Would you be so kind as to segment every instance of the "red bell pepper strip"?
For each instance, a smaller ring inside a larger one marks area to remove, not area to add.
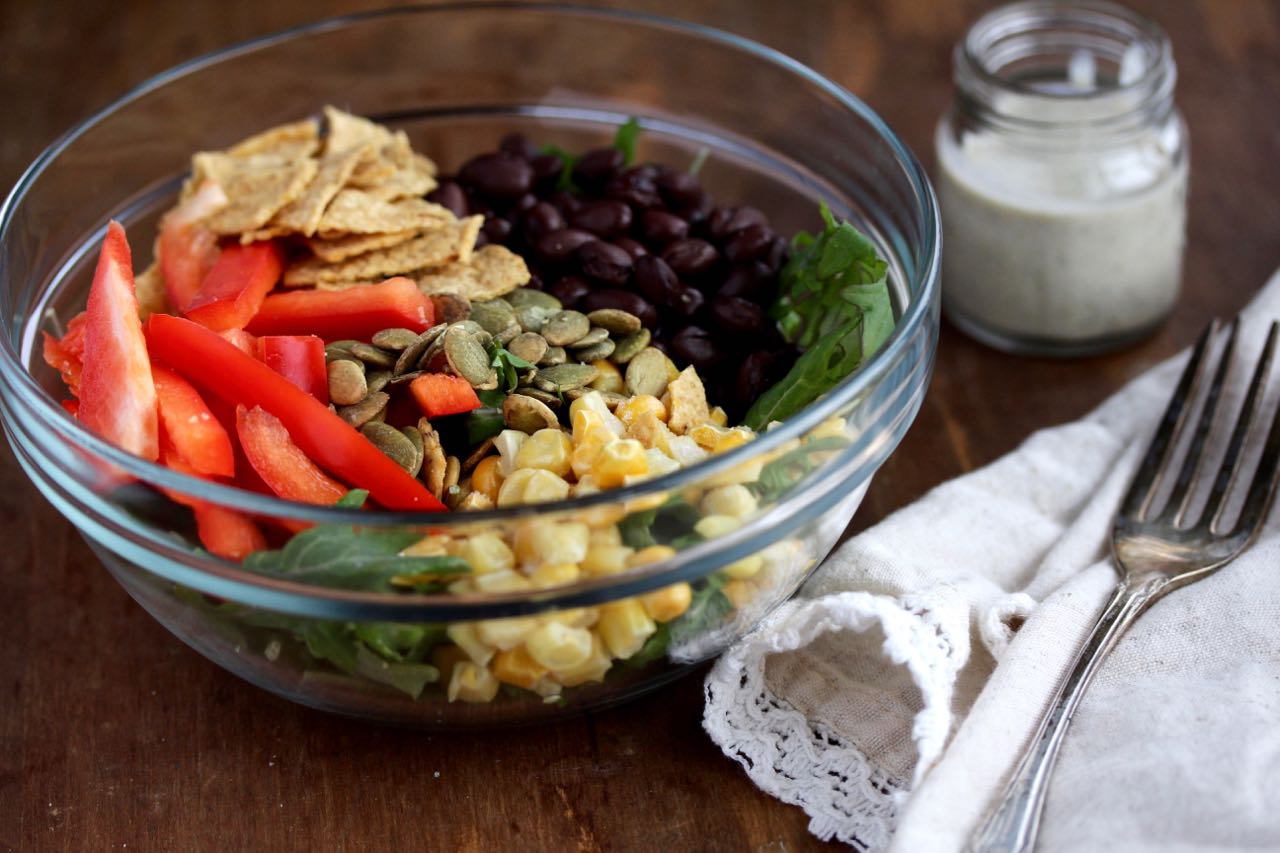
[[[171,442],[178,457],[198,473],[210,476],[233,477],[235,473],[234,453],[228,433],[215,417],[197,390],[182,377],[158,364],[152,364],[152,374],[156,391],[159,417],[167,439]]]
[[[257,339],[257,357],[268,366],[324,404],[329,403],[327,370],[324,341],[314,335],[286,336],[270,335]]]
[[[252,356],[257,357],[258,349],[258,339],[254,336],[240,329],[233,329],[220,330],[219,335],[245,353]]]
[[[55,338],[47,332],[42,332],[43,338],[42,355],[45,362],[51,367],[58,370],[63,381],[73,396],[78,396],[80,378],[83,366],[85,313],[81,312],[68,322],[67,329],[62,338]]]
[[[347,491],[341,484],[324,474],[292,440],[288,431],[278,418],[259,407],[248,409],[241,404],[237,409],[237,430],[241,447],[250,463],[275,494],[288,500],[324,505],[335,504]]]
[[[158,425],[156,395],[149,357],[139,318],[129,247],[122,226],[113,220],[109,225],[91,288],[85,313],[83,369],[79,387],[79,419],[88,427],[118,447],[152,461],[158,458]]]
[[[267,548],[266,539],[259,527],[246,515],[218,505],[205,502],[173,490],[161,489],[169,498],[192,509],[197,526],[197,534],[203,546],[210,552],[225,559],[239,561],[252,552]],[[187,465],[167,436],[161,441],[160,460],[167,467],[177,472],[197,477],[201,476],[196,470]]]
[[[421,293],[413,281],[404,277],[395,277],[378,284],[356,286],[340,291],[304,290],[269,295],[245,329],[256,335],[292,335],[315,334],[327,341],[346,339],[368,341],[376,332],[386,328],[403,327],[420,333],[434,324],[434,309],[430,299]]]
[[[242,329],[258,311],[267,295],[279,280],[284,269],[285,255],[279,244],[273,241],[262,241],[246,245],[232,244],[223,249],[184,312],[188,318],[215,331],[230,329]]]
[[[481,402],[470,383],[462,377],[438,373],[427,373],[412,381],[410,385],[411,393],[426,417],[431,418],[468,412],[481,407]]]
[[[186,319],[154,313],[147,322],[147,339],[156,357],[191,381],[233,403],[249,407],[259,406],[279,418],[294,441],[313,462],[352,486],[368,490],[374,501],[389,509],[411,511],[442,511],[446,508],[425,487],[326,406],[254,358],[246,355],[218,335]]]
[[[199,222],[226,205],[229,201],[220,186],[211,180],[205,180],[196,192],[167,213],[161,220],[156,247],[156,252],[164,280],[166,296],[172,310],[184,312],[197,294],[203,281],[214,265],[220,253],[217,235]]]

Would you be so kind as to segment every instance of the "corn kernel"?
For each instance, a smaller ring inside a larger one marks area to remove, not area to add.
[[[490,456],[481,460],[472,471],[471,478],[471,487],[474,492],[482,493],[495,503],[504,476],[501,469],[501,456]]]
[[[495,500],[485,493],[480,491],[470,491],[459,503],[457,509],[463,511],[475,511],[491,509],[495,507]]]
[[[481,641],[477,636],[474,625],[470,623],[456,623],[446,627],[446,634],[453,643],[465,653],[470,660],[482,666],[486,665],[494,654],[494,649]]]
[[[727,426],[728,417],[724,409],[719,406],[715,406],[710,409],[709,423],[716,426],[723,427]]]
[[[629,423],[626,432],[626,437],[638,440],[645,448],[655,449],[670,455],[670,443],[676,437],[667,426],[667,425],[651,412],[644,412]]]
[[[527,576],[535,588],[549,588],[574,583],[581,575],[581,571],[578,565],[571,563],[545,563],[538,566]]]
[[[551,670],[564,670],[580,665],[590,657],[592,650],[592,639],[591,632],[583,628],[571,627],[558,622],[550,621],[545,623],[529,636],[525,643],[525,647],[532,659]]]
[[[574,426],[575,442],[577,441],[577,423],[580,412],[590,412],[599,417],[599,423],[605,426],[617,436],[621,436],[624,430],[624,425],[608,407],[600,393],[594,390],[588,392],[572,402],[569,409],[570,419],[570,424]]]
[[[726,485],[751,483],[758,481],[764,464],[763,459],[752,459],[707,478],[704,484],[709,488],[713,488]]]
[[[582,562],[588,552],[589,528],[584,522],[532,522],[518,526],[514,534],[515,553],[523,563],[564,564],[577,564]]]
[[[570,457],[573,447],[571,438],[558,428],[547,428],[536,431],[522,444],[515,457],[515,464],[518,469],[532,468],[545,469],[561,477],[566,476],[570,470]]]
[[[582,571],[591,576],[604,576],[620,573],[628,567],[628,561],[634,552],[631,548],[621,545],[595,545],[590,547],[581,564]]]
[[[501,682],[514,685],[532,691],[548,672],[547,668],[535,662],[524,647],[517,647],[499,652],[495,657],[492,664],[492,670],[496,678]]]
[[[638,652],[645,642],[656,630],[656,626],[638,599],[630,598],[600,606],[600,617],[596,627],[605,645],[614,657],[624,659],[628,658]]]
[[[846,423],[844,419],[838,416],[834,416],[824,421],[816,427],[809,435],[809,440],[814,440],[824,438],[848,438],[849,436]]]
[[[505,477],[509,477],[516,468],[516,457],[520,448],[528,440],[528,435],[520,430],[504,429],[494,439],[494,446],[500,455],[500,472]]]
[[[571,459],[571,465],[575,475],[580,479],[586,477],[603,448],[619,440],[619,436],[602,423],[596,413],[587,411],[574,417],[574,448]]]
[[[603,504],[580,511],[576,516],[581,520],[594,528],[611,527],[615,525],[628,514],[627,508],[619,504]]]
[[[632,568],[650,564],[673,557],[677,552],[669,546],[661,545],[653,545],[642,549],[634,553],[628,560],[628,567]]]
[[[625,389],[625,385],[623,377],[616,365],[606,359],[600,359],[590,364],[598,370],[597,378],[590,383],[591,388],[602,392],[623,393]]]
[[[694,530],[705,539],[712,539],[727,535],[740,528],[743,524],[739,519],[726,515],[707,515],[700,519],[694,526]]]
[[[753,595],[753,588],[749,582],[739,579],[734,579],[725,584],[721,591],[736,609],[741,609],[749,603]]]
[[[592,643],[591,652],[587,659],[577,666],[561,669],[553,672],[552,677],[557,683],[566,687],[572,687],[593,681],[597,682],[602,680],[611,666],[612,661],[608,651],[598,634],[591,633]]]
[[[505,569],[474,576],[473,581],[478,592],[514,592],[531,590],[532,586],[526,577],[516,571],[509,569]]]
[[[555,680],[551,673],[539,680],[532,689],[536,693],[544,698],[544,702],[552,700],[558,697],[562,692],[563,686]]]
[[[476,703],[491,702],[496,696],[500,686],[498,680],[486,667],[464,662],[454,667],[447,691],[448,700]]]
[[[647,473],[649,466],[644,447],[633,439],[622,439],[605,446],[591,465],[590,474],[602,488],[612,488],[622,485],[627,476]]]
[[[688,609],[692,600],[692,590],[689,584],[685,582],[680,582],[645,594],[640,597],[641,602],[647,614],[657,622],[668,622],[684,614]]]
[[[447,684],[451,681],[453,669],[460,663],[472,661],[467,652],[458,645],[447,643],[442,643],[433,647],[431,651],[431,662],[439,672],[440,683]]]
[[[570,488],[566,480],[547,470],[536,468],[522,468],[512,472],[503,483],[499,491],[497,503],[499,507],[505,507],[562,500],[568,497]]]
[[[634,396],[620,404],[615,414],[626,426],[630,427],[645,414],[650,414],[660,421],[665,422],[668,417],[668,410],[658,398],[652,395],[643,394]]]
[[[666,451],[680,466],[687,467],[706,459],[709,454],[690,437],[685,435],[683,436],[674,436],[669,442]]]
[[[749,489],[740,484],[732,484],[711,489],[703,496],[699,505],[702,512],[708,515],[721,515],[733,517],[741,520],[755,512],[758,507],[757,499]]]
[[[680,374],[680,371],[670,357],[665,357],[665,365],[669,382],[678,378]],[[668,404],[667,408],[670,408]]]
[[[453,541],[450,536],[440,535],[432,535],[421,539],[400,552],[401,556],[423,557],[434,556],[443,556],[449,554]]]
[[[597,608],[591,607],[589,608],[573,608],[550,613],[542,617],[547,621],[555,621],[570,627],[579,628],[589,628],[598,622],[599,613]]]
[[[524,616],[485,620],[474,623],[475,633],[480,641],[501,651],[508,650],[520,645],[539,625],[539,619],[531,616]]]
[[[736,580],[744,580],[752,578],[759,573],[764,564],[764,558],[759,554],[753,554],[738,560],[723,567],[722,571],[729,577]]]
[[[452,548],[453,554],[468,562],[474,574],[478,575],[497,571],[514,569],[515,563],[515,556],[504,540],[496,533],[490,532],[475,535],[460,541]]]
[[[595,527],[589,531],[589,546],[594,547],[604,545],[622,545],[622,540],[621,531],[613,525]]]
[[[711,424],[703,424],[692,428],[686,433],[702,447],[712,453],[720,453],[746,443],[754,437],[754,432],[743,427],[722,428]]]
[[[602,491],[591,477],[588,475],[577,480],[571,487],[571,494],[575,497],[596,494]]]

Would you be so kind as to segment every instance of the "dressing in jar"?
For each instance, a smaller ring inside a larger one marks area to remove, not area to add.
[[[1120,6],[1104,2],[1032,2],[1004,6],[979,19],[956,48],[954,58],[955,100],[937,128],[937,187],[944,229],[942,304],[950,320],[975,338],[1006,351],[1046,355],[1085,355],[1123,346],[1152,332],[1173,308],[1179,289],[1185,230],[1188,159],[1185,127],[1172,99],[1176,72],[1167,38],[1156,25]]]

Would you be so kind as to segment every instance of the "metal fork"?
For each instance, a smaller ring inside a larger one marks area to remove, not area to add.
[[[1238,332],[1238,319],[1231,328],[1189,442],[1183,464],[1174,472],[1176,451],[1186,435],[1211,360],[1207,355],[1220,328],[1215,320],[1200,336],[1155,434],[1114,519],[1111,538],[1112,554],[1121,576],[1116,589],[1057,692],[1051,709],[1000,797],[970,841],[970,851],[1030,851],[1034,845],[1052,768],[1070,720],[1100,663],[1132,623],[1164,594],[1204,577],[1238,556],[1256,536],[1269,509],[1280,470],[1280,411],[1273,418],[1259,459],[1253,472],[1242,471],[1245,440],[1259,414],[1276,346],[1277,322],[1272,323],[1218,471],[1214,474],[1203,509],[1191,518],[1193,489],[1205,472],[1204,450],[1217,412]],[[1224,516],[1238,479],[1253,473],[1236,520],[1228,526]],[[1174,476],[1167,499],[1156,502]]]

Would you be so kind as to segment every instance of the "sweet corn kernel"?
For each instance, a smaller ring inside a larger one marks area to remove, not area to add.
[[[709,423],[716,426],[723,427],[727,425],[728,417],[724,409],[718,406],[715,406],[710,409]]]
[[[728,577],[738,580],[750,579],[759,573],[764,564],[764,558],[759,554],[753,554],[726,565],[722,570]]]
[[[494,439],[494,446],[500,455],[500,472],[506,478],[517,468],[515,460],[520,448],[528,439],[528,435],[522,431],[506,429],[500,432]]]
[[[452,594],[459,595],[472,593],[476,591],[473,579],[469,578],[461,578],[448,584],[447,589]]]
[[[667,377],[669,382],[679,377],[680,371],[670,357],[665,357],[665,365],[667,373]],[[668,404],[667,408],[670,408]]]
[[[746,606],[751,600],[753,591],[752,586],[746,581],[738,579],[729,581],[721,590],[735,608],[740,609]]]
[[[597,682],[602,680],[612,664],[610,655],[601,638],[597,634],[591,633],[592,643],[591,652],[587,659],[580,664],[576,666],[554,671],[551,676],[557,683],[566,687],[572,687],[593,681]]]
[[[535,588],[549,588],[574,583],[581,575],[581,569],[575,563],[545,563],[540,565],[527,576]]]
[[[598,372],[598,377],[589,384],[591,388],[602,392],[623,393],[625,389],[625,385],[623,376],[616,365],[606,359],[601,359],[590,363]]]
[[[758,507],[757,499],[749,489],[740,484],[732,484],[711,489],[703,496],[699,505],[702,512],[708,515],[722,515],[742,519],[754,513]]]
[[[645,642],[656,630],[656,626],[638,599],[632,598],[613,602],[601,606],[599,619],[596,628],[605,645],[613,656],[617,658],[626,659],[638,652]]]
[[[501,651],[511,649],[522,644],[525,640],[539,625],[539,619],[531,616],[523,616],[479,621],[474,624],[476,636],[480,641]]]
[[[547,621],[555,621],[570,627],[581,628],[589,628],[597,623],[599,615],[598,608],[574,608],[550,613],[542,617]]]
[[[580,665],[590,657],[592,650],[592,633],[584,628],[571,627],[558,622],[551,621],[545,623],[529,636],[525,643],[525,647],[531,658],[539,664],[553,671],[568,669]]]
[[[441,643],[432,648],[430,657],[432,665],[436,667],[439,672],[440,683],[447,684],[451,681],[453,670],[459,663],[472,661],[466,651],[457,645],[446,643]]]
[[[547,470],[561,477],[565,477],[570,471],[570,455],[574,447],[571,440],[560,428],[547,428],[536,431],[523,443],[516,455],[515,461],[517,469],[535,468]]]
[[[590,474],[601,487],[607,489],[622,485],[627,476],[647,473],[649,466],[644,447],[633,439],[621,439],[603,447],[591,465]]]
[[[497,695],[499,688],[498,679],[486,668],[467,661],[454,667],[447,691],[448,700],[476,703],[490,703]]]
[[[548,669],[534,661],[523,646],[499,652],[494,658],[491,668],[496,678],[501,682],[514,685],[532,691],[548,673]]]
[[[590,530],[589,537],[589,546],[594,547],[604,545],[622,545],[622,540],[621,531],[614,525],[594,527]]]
[[[527,578],[518,572],[510,569],[505,569],[474,576],[473,581],[478,592],[505,592],[526,591],[533,588]]]
[[[839,417],[831,417],[821,423],[810,433],[809,438],[812,440],[823,438],[848,438],[849,436],[845,420]]]
[[[466,654],[473,661],[482,666],[486,665],[494,654],[494,649],[481,641],[477,636],[474,625],[470,623],[456,623],[446,627],[446,634],[452,642]]]
[[[577,564],[582,562],[588,552],[589,528],[584,522],[534,522],[520,525],[516,528],[513,536],[516,556],[525,564],[537,563],[546,564]]]
[[[604,576],[620,573],[628,567],[628,561],[634,552],[631,548],[621,545],[595,545],[590,547],[581,564],[582,571],[591,576]]]
[[[619,441],[619,436],[598,420],[598,415],[592,412],[587,412],[575,417],[575,424],[583,426],[580,430],[575,427],[574,434],[574,448],[571,458],[571,465],[575,475],[581,480],[589,474],[592,467],[603,448]]]
[[[686,433],[702,447],[712,453],[720,453],[746,443],[755,436],[751,430],[741,427],[724,428],[708,424],[703,424],[692,428]]]
[[[500,487],[504,478],[501,467],[502,458],[498,456],[490,456],[481,460],[476,466],[471,475],[471,487],[474,492],[482,493],[492,501],[496,502]]]
[[[712,539],[729,534],[741,527],[743,523],[738,519],[728,515],[707,515],[700,519],[694,526],[695,531],[705,539]]]
[[[641,512],[643,512],[660,507],[671,497],[665,492],[656,493],[632,499],[626,502],[625,509],[627,514]]]
[[[475,535],[459,541],[452,549],[453,553],[468,562],[474,575],[479,575],[497,571],[514,569],[515,563],[515,556],[504,540],[496,533],[490,532]]]
[[[474,511],[490,509],[494,508],[496,501],[485,493],[480,491],[471,491],[460,501],[457,508],[463,511]]]
[[[705,459],[709,454],[691,438],[686,436],[674,436],[669,442],[666,451],[681,467],[688,467]]]
[[[574,497],[599,493],[601,489],[589,475],[575,481],[571,487],[571,493]]]
[[[589,411],[599,416],[599,421],[616,435],[621,436],[624,430],[624,425],[610,409],[599,392],[593,390],[583,395],[569,405],[570,424],[575,426],[575,442],[576,440],[576,423],[579,412]]]
[[[707,478],[704,484],[708,489],[726,485],[751,483],[758,481],[764,464],[762,459],[753,459]]]
[[[628,560],[628,567],[633,568],[661,561],[673,557],[676,553],[675,549],[664,545],[653,545],[642,549],[634,553]]]
[[[554,680],[553,675],[549,673],[537,682],[532,689],[536,693],[543,698],[544,702],[551,701],[559,697],[563,689],[563,685]]]
[[[594,528],[598,528],[615,525],[629,513],[626,508],[618,504],[603,504],[583,510],[578,513],[578,518]]]
[[[627,427],[626,437],[638,440],[645,448],[656,449],[669,455],[671,441],[676,438],[667,425],[651,412],[644,412],[629,423]]]
[[[505,479],[499,491],[497,503],[499,507],[505,507],[562,500],[568,497],[570,488],[566,480],[547,470],[536,468],[523,468],[514,471]]]
[[[438,535],[432,535],[421,539],[399,553],[403,556],[423,557],[434,556],[443,556],[449,554],[453,541],[450,536]]]
[[[626,426],[630,427],[645,414],[652,414],[657,420],[665,422],[668,417],[668,410],[656,396],[644,394],[634,396],[620,404],[615,414]]]
[[[668,622],[684,614],[688,609],[692,600],[692,590],[689,584],[685,582],[681,582],[645,594],[640,597],[641,602],[647,614],[657,622]]]

